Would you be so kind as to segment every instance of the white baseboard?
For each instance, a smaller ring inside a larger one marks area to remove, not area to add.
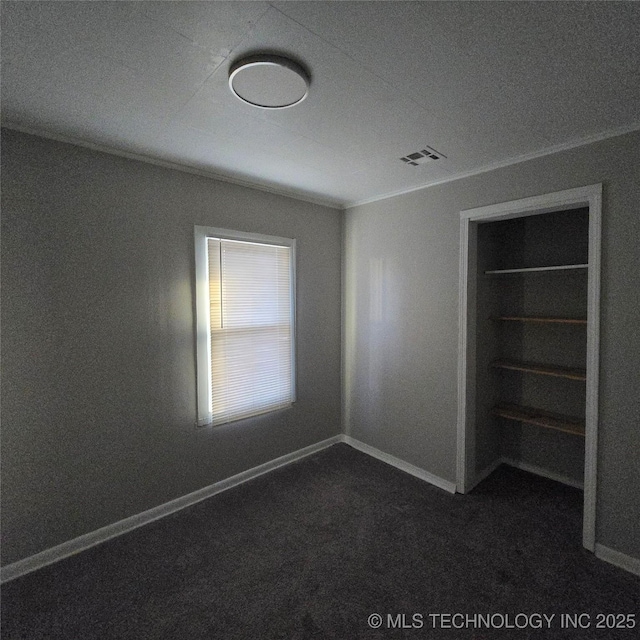
[[[541,467],[524,462],[502,457],[499,462],[503,463],[510,466],[553,480],[569,486],[583,490],[584,486],[583,482],[578,481],[567,476],[550,471]]]
[[[456,493],[456,484],[446,480],[402,460],[359,441],[349,436],[343,435],[342,441],[356,449],[393,466],[450,493]]]
[[[342,436],[338,435],[285,455],[263,464],[141,513],[111,524],[48,549],[34,555],[0,568],[0,583],[4,583],[39,569],[85,550],[192,505],[214,495],[305,457],[343,441]]]
[[[0,568],[0,583],[5,583],[85,550],[192,505],[221,492],[341,442],[423,480],[452,494],[456,492],[455,484],[346,435],[338,435],[283,456],[179,498],[76,538],[4,567]],[[580,483],[571,479],[535,466],[505,458],[501,458],[478,474],[474,486],[490,475],[501,462],[581,489]],[[595,552],[597,557],[637,575],[640,575],[640,560],[596,543]]]
[[[640,559],[635,558],[597,543],[595,545],[595,555],[600,559],[632,573],[640,577]]]

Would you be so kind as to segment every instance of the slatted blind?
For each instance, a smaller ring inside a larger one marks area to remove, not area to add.
[[[293,350],[292,301],[292,247],[208,237],[207,242],[210,309],[212,422],[218,424],[289,406],[293,400],[292,365]]]

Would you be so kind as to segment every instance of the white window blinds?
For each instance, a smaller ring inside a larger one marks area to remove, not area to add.
[[[219,424],[288,406],[294,401],[293,368],[293,308],[292,247],[264,243],[207,236],[206,242],[208,293],[210,384],[210,423]]]

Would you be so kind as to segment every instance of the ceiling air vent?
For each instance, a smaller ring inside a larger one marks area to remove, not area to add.
[[[400,158],[405,163],[412,166],[417,166],[441,159],[447,157],[442,154],[429,147],[426,147],[420,151],[409,154],[407,156]]]

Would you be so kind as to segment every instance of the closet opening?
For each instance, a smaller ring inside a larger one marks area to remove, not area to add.
[[[468,210],[461,212],[459,372],[457,491],[467,493],[503,462],[584,490],[583,545],[592,552],[595,547],[599,323],[601,184]]]

